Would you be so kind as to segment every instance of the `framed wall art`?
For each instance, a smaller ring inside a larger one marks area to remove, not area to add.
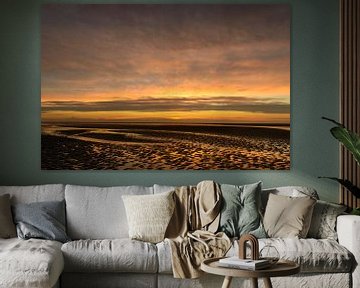
[[[183,4],[179,5],[161,4],[46,4],[42,6],[41,60],[41,167],[45,170],[121,170],[138,169],[173,170],[238,170],[259,169],[290,170],[290,7],[286,4]]]

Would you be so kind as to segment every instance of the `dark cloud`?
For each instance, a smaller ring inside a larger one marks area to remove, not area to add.
[[[175,100],[172,98],[151,98],[151,97],[135,100],[122,100],[110,101],[88,102],[66,101],[54,101],[42,103],[42,108],[43,112],[50,111],[135,111],[148,112],[171,111],[205,111],[209,110],[232,111],[262,112],[267,113],[290,113],[290,104],[280,102],[275,99],[261,99],[253,97],[235,97],[221,96],[219,97],[210,97],[178,98]]]
[[[190,81],[199,81],[199,85],[204,84],[204,80],[222,82],[229,85],[241,77],[252,75],[257,79],[264,78],[257,76],[270,71],[283,81],[288,81],[289,63],[290,8],[287,4],[251,5],[242,4],[236,5],[139,5],[111,4],[107,5],[45,4],[42,10],[42,88],[44,92],[53,91],[68,92],[85,91],[90,87],[95,91],[122,90],[152,86],[175,86]]]

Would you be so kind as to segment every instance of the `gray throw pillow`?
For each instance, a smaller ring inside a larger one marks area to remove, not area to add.
[[[16,231],[12,216],[11,211],[10,197],[8,193],[4,195],[0,196],[0,238],[11,238],[16,237]]]
[[[323,239],[328,239],[337,240],[336,224],[336,220],[338,216],[344,213],[347,208],[346,206],[327,202],[318,200],[315,205],[312,217],[310,228],[308,234],[308,238]]]
[[[266,234],[262,224],[260,213],[261,182],[240,186],[224,184],[220,185],[223,199],[222,200],[222,207],[220,217],[220,223],[218,231],[224,232],[230,237],[240,237],[241,235],[250,233],[259,238],[266,238]]]
[[[18,235],[19,238],[26,239],[35,238],[58,241],[63,243],[71,240],[70,239],[65,232],[65,201],[50,201],[46,202],[36,202],[28,204],[17,204],[13,206],[13,213]]]

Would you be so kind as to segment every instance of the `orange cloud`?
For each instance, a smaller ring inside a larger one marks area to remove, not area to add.
[[[197,100],[205,97],[217,99],[221,97],[246,97],[285,104],[290,104],[290,13],[288,5],[86,5],[86,9],[80,5],[61,5],[51,4],[44,7],[42,38],[42,69],[41,100],[44,107],[50,102],[70,101],[88,103],[104,101],[128,100],[141,101],[150,98],[167,98],[175,104],[183,98]],[[162,111],[150,113],[146,112],[122,111],[120,115],[118,111],[92,111],[60,110],[44,111],[42,115],[44,121],[57,120],[109,120],[130,121],[157,120],[206,121],[211,118],[217,121],[285,122],[290,120],[287,112],[277,115],[276,110],[271,113],[260,112],[256,110],[243,112],[239,106],[238,111],[226,111],[226,116],[217,111],[173,112],[171,116]]]

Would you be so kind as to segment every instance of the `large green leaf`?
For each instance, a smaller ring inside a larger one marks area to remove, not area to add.
[[[337,126],[332,128],[330,131],[331,131],[332,135],[344,145],[353,155],[358,164],[360,165],[360,136],[354,132],[349,130],[343,125],[331,119],[324,117],[322,118],[329,121],[330,121],[336,124]]]
[[[354,185],[351,181],[334,177],[317,177],[320,178],[324,178],[333,180],[338,182],[339,183],[351,192],[356,198],[360,198],[360,188]]]

